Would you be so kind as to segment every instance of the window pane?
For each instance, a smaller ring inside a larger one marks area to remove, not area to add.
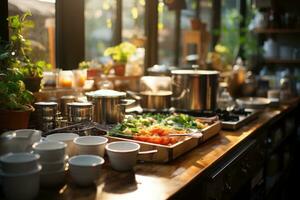
[[[112,0],[85,0],[85,56],[87,60],[92,60],[90,59],[98,58],[102,56],[105,49],[106,48],[112,45],[113,31],[115,27],[116,7],[116,1]]]
[[[145,0],[125,0],[127,1],[123,1],[123,18],[122,37],[123,41],[129,40],[133,39],[144,38],[144,33],[145,35],[144,28],[145,4]]]
[[[158,33],[159,49],[158,56],[159,60],[159,64],[172,65],[173,65],[174,61],[175,52],[174,47],[174,41],[175,31],[174,33],[175,27],[175,11],[171,10],[170,11],[166,5],[165,5],[163,0],[159,0],[158,9],[158,13],[159,17],[158,22]]]
[[[24,32],[25,38],[30,39],[32,47],[32,57],[33,61],[40,60],[44,60],[50,63],[55,67],[55,0],[8,0],[9,10],[9,16],[16,15],[21,15],[29,10],[33,16],[27,18],[34,22],[34,28],[29,29]]]

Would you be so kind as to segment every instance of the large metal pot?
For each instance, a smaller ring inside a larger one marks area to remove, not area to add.
[[[218,71],[196,70],[171,70],[173,85],[172,83],[173,100],[172,102],[174,107],[178,110],[182,110],[186,111],[193,110],[213,110],[217,108],[217,97],[218,81],[219,73]]]
[[[125,99],[126,95],[126,93],[124,92],[120,92],[112,90],[98,90],[96,91],[86,93],[86,95],[89,101],[91,101],[94,105],[94,121],[95,121],[102,124],[115,124],[120,122],[124,119],[125,113],[125,106],[130,104],[134,102]]]
[[[132,91],[127,91],[132,97],[140,102],[140,106],[145,110],[152,110],[159,111],[169,109],[171,106],[171,101],[172,91],[166,91],[162,90],[160,91],[143,91],[139,93],[131,92]]]

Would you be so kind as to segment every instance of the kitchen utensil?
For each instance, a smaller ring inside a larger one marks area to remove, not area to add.
[[[96,180],[100,177],[100,169],[104,162],[104,160],[102,157],[93,155],[79,155],[77,156],[71,157],[68,162],[69,162],[70,172],[71,177],[75,183],[76,183],[81,186],[85,186],[90,185]]]
[[[148,154],[157,153],[157,150],[148,151],[144,152],[139,152],[140,146],[138,143],[132,142],[122,141],[118,141],[120,142],[114,142],[107,144],[105,148],[107,152],[109,159],[112,168],[118,171],[127,171],[132,170],[134,166],[136,163],[138,154],[142,155],[144,154]]]
[[[68,117],[68,121],[71,123],[76,123],[84,121],[92,121],[93,119],[93,104],[90,102],[73,102],[71,103],[67,103]]]
[[[36,111],[32,114],[35,116],[33,116],[37,129],[44,131],[47,131],[55,128],[56,126],[56,120],[58,108],[58,104],[55,102],[37,102],[34,104],[35,110]]]
[[[32,171],[24,173],[17,173],[19,174],[11,173],[4,173],[0,171],[0,173],[2,184],[4,196],[8,199],[17,200],[29,200],[33,199],[37,196],[39,192],[40,182],[40,176],[41,166],[38,166],[38,168]]]
[[[95,121],[102,124],[115,124],[122,121],[124,119],[125,111],[125,106],[132,104],[135,101],[131,101],[126,99],[125,100],[126,94],[125,92],[120,92],[112,90],[99,90],[95,91],[86,93],[87,98],[93,103],[94,107],[94,121]]]
[[[41,131],[33,129],[21,129],[17,130],[4,132],[1,136],[1,141],[6,141],[5,145],[4,143],[6,149],[3,149],[4,152],[2,153],[9,152],[16,152],[14,153],[21,152],[30,151],[31,149],[32,144],[39,141],[41,138]]]
[[[179,110],[185,110],[183,111],[192,110],[211,110],[216,109],[217,105],[216,98],[217,100],[217,93],[219,72],[215,71],[197,70],[171,70],[173,82],[172,87],[173,97],[174,97],[172,102],[174,107]]]
[[[42,141],[44,142],[39,142],[34,144],[33,147],[33,151],[38,154],[40,155],[40,161],[43,162],[59,162],[59,161],[63,162],[65,158],[65,150],[67,145],[65,143],[56,141]]]
[[[68,113],[67,107],[67,103],[70,103],[75,102],[76,99],[75,96],[71,95],[66,95],[68,96],[62,96],[60,99],[60,110],[63,117],[67,117]]]
[[[38,166],[38,161],[40,157],[39,155],[30,153],[9,153],[0,157],[0,164],[1,168],[4,173],[13,173],[11,174],[26,173],[32,171],[37,170],[39,165]]]
[[[70,156],[76,155],[75,154],[75,147],[73,141],[75,138],[79,137],[79,135],[74,133],[56,133],[47,136],[46,139],[52,141],[60,141],[65,143],[66,144],[67,144],[66,150],[66,154]]]
[[[46,171],[48,172],[42,171],[40,174],[40,178],[41,186],[44,187],[48,188],[49,187],[56,187],[62,185],[65,181],[65,173],[66,173],[64,168],[62,168],[56,171]]]
[[[104,137],[100,136],[82,136],[84,137],[79,137],[74,139],[74,143],[76,147],[77,153],[82,155],[83,154],[87,154],[98,155],[102,157],[104,156],[105,146],[108,141],[108,139]]]

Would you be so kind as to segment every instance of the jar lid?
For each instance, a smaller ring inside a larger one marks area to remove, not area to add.
[[[100,90],[89,92],[87,92],[86,95],[94,98],[112,98],[125,97],[126,95],[126,93],[125,92],[121,92],[113,90],[102,89]]]

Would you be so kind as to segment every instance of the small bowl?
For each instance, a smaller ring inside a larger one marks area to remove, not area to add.
[[[137,157],[140,147],[140,145],[136,143],[132,142],[126,142],[120,141],[122,142],[114,142],[107,144],[105,148],[109,158],[110,163],[113,169],[117,170],[118,171],[128,171],[132,170],[136,163]]]
[[[21,173],[25,173],[39,169],[38,168],[38,161],[40,158],[41,157],[37,154],[27,153],[23,152],[25,153],[9,153],[4,155],[0,157],[0,161],[1,167],[4,173],[11,173],[16,174]]]
[[[70,174],[75,183],[81,186],[87,186],[93,184],[95,180],[99,179],[101,166],[102,164],[103,166],[104,160],[102,157],[93,155],[79,155],[77,156],[72,157],[68,160],[70,170]]]
[[[65,167],[65,163],[60,161],[58,162],[40,162],[41,166],[42,164],[42,169],[41,173],[48,173],[52,172],[59,171],[63,170]]]
[[[79,135],[74,133],[57,133],[49,135],[46,138],[46,140],[53,141],[59,141],[63,142],[67,144],[66,154],[70,156],[76,155],[75,154],[75,150],[73,140],[78,137],[79,137]]]
[[[57,171],[47,172],[41,172],[40,176],[41,180],[41,186],[44,187],[54,187],[62,185],[65,181],[65,174],[66,172],[64,168],[61,169]]]
[[[40,176],[41,166],[38,166],[38,168],[30,172],[18,174],[14,174],[2,173],[0,174],[2,179],[2,184],[4,196],[8,199],[21,200],[29,200],[33,199],[37,196],[39,192],[40,182]]]
[[[82,136],[84,137],[79,137],[74,139],[74,143],[76,147],[77,151],[78,154],[83,155],[89,154],[93,155],[97,155],[102,157],[104,156],[105,148],[106,143],[107,145],[108,140],[107,138],[100,136]]]
[[[65,158],[65,150],[67,145],[65,143],[56,141],[42,141],[44,142],[39,142],[34,144],[33,147],[34,152],[39,154],[40,156],[40,161],[43,162],[63,162]]]

